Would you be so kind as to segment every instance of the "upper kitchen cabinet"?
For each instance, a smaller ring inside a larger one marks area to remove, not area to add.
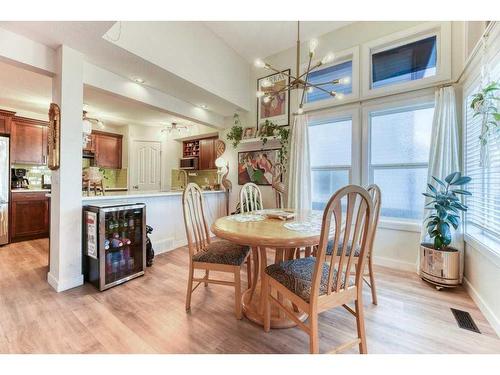
[[[11,163],[23,163],[28,164],[43,165],[47,164],[47,128],[48,122],[16,116],[12,118],[11,127]]]
[[[12,117],[15,115],[15,112],[8,111],[2,110],[0,108],[0,134],[10,134],[11,128]]]
[[[216,169],[215,161],[217,157],[216,156],[216,149],[215,145],[217,138],[209,138],[205,139],[199,139],[199,169],[201,170]]]
[[[98,167],[106,168],[121,169],[122,165],[122,135],[98,131],[92,131],[93,137],[92,142],[95,148],[95,162]]]

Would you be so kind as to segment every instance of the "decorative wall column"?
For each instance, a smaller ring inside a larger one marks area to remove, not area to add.
[[[82,160],[82,119],[83,97],[83,58],[82,54],[64,45],[57,48],[55,62],[56,67],[53,82],[53,101],[59,105],[61,110],[61,130],[60,149],[61,155],[60,168],[52,172],[50,243],[50,260],[48,278],[49,284],[58,292],[66,290],[83,284],[82,265],[82,184],[81,180]]]

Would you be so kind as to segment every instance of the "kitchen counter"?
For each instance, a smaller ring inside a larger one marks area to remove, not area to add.
[[[50,189],[34,188],[27,189],[23,189],[19,188],[21,189],[11,189],[11,193],[34,193],[45,192],[50,193],[51,190]]]
[[[181,190],[171,190],[167,191],[106,191],[104,196],[100,195],[92,195],[88,196],[84,195],[81,200],[83,201],[110,200],[136,198],[136,197],[145,198],[163,197],[174,196],[181,196],[184,192]],[[206,190],[203,194],[224,193],[224,190],[216,190],[210,191]]]

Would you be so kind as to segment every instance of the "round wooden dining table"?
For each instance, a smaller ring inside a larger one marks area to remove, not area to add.
[[[312,211],[296,212],[294,218],[286,221],[279,219],[267,217],[264,210],[260,215],[265,217],[258,221],[241,221],[235,220],[237,215],[221,217],[214,222],[211,229],[217,237],[242,245],[247,245],[251,247],[253,262],[251,284],[247,290],[242,294],[243,313],[248,319],[263,326],[264,295],[260,286],[269,258],[273,262],[277,263],[300,256],[300,249],[304,249],[305,256],[311,255],[312,247],[319,243],[320,232],[316,230],[306,230],[288,229],[284,223],[306,223],[311,220]],[[272,305],[271,318],[271,328],[289,328],[297,324],[284,315],[283,311]],[[307,317],[306,313],[301,312],[288,301],[283,301],[291,306],[300,320],[304,321]],[[244,214],[239,216],[259,214],[259,212]],[[280,294],[276,298],[281,299]]]

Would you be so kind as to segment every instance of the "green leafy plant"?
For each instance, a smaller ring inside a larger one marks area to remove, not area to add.
[[[495,95],[500,91],[500,83],[494,81],[490,83],[478,93],[472,95],[472,100],[470,106],[473,109],[474,113],[473,117],[482,116],[482,127],[481,134],[479,138],[482,146],[485,146],[488,142],[488,140],[500,130],[499,124],[500,120],[500,114],[497,105],[500,100],[500,97]]]
[[[460,196],[467,195],[473,195],[468,191],[460,188],[470,182],[471,178],[466,176],[462,176],[460,172],[453,172],[445,178],[444,182],[436,177],[432,177],[438,184],[437,188],[429,183],[428,188],[429,192],[423,193],[424,196],[431,198],[430,202],[426,204],[426,209],[433,210],[430,215],[426,218],[427,224],[426,223],[427,232],[434,243],[434,249],[439,250],[445,248],[450,244],[452,239],[451,228],[456,230],[460,223],[460,212],[466,212],[468,207],[460,202]]]
[[[226,136],[227,140],[231,141],[234,148],[237,148],[242,139],[243,133],[243,127],[240,120],[239,116],[236,112],[233,117],[233,125],[230,130]]]
[[[278,153],[279,160],[282,165],[285,166],[287,165],[288,157],[289,135],[290,132],[289,127],[281,126],[277,125],[267,119],[263,125],[265,130],[260,133],[260,138],[262,143],[262,147],[264,147],[270,138],[279,140],[281,146]]]

